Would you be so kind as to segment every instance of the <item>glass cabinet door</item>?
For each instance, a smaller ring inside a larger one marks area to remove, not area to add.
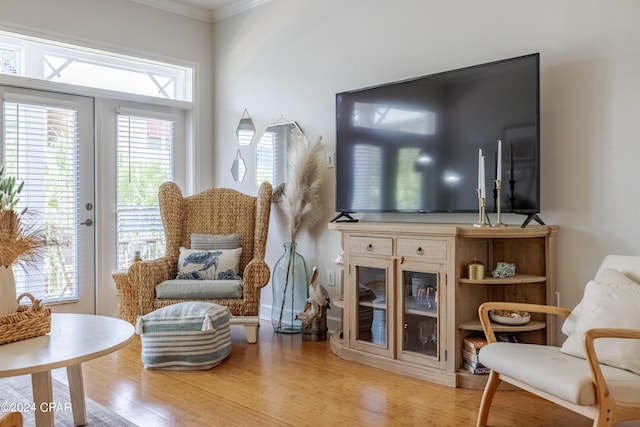
[[[401,296],[398,323],[400,329],[398,333],[401,340],[399,358],[404,360],[425,362],[425,358],[430,360],[439,365],[441,350],[444,346],[441,334],[444,318],[441,314],[442,297],[440,277],[444,277],[441,273],[441,266],[434,265],[432,270],[426,268],[425,264],[416,265],[412,268],[411,263],[401,266],[399,271],[400,279],[398,292]]]
[[[354,347],[366,348],[368,352],[386,355],[390,355],[391,347],[389,330],[390,320],[389,282],[388,273],[393,270],[384,263],[380,266],[373,266],[370,259],[367,266],[362,263],[352,263],[352,294],[355,305],[352,316],[351,340]]]

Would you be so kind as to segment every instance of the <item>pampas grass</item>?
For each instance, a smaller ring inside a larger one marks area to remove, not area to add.
[[[31,266],[35,266],[40,258],[40,250],[45,244],[45,238],[41,229],[30,223],[24,220],[28,213],[19,214],[14,211],[6,210],[0,210],[0,266],[9,267],[15,264],[22,267]]]
[[[25,207],[19,214],[16,209],[19,199],[19,195],[24,186],[24,181],[18,184],[15,177],[5,175],[5,165],[0,168],[0,266],[7,267],[17,264],[23,267],[35,264],[39,256],[39,252],[46,242],[41,230],[28,222],[26,218],[30,214]]]
[[[290,242],[294,242],[299,233],[310,229],[321,220],[323,213],[321,208],[322,204],[320,193],[321,176],[320,157],[324,145],[320,136],[310,140],[298,130],[294,129],[291,134],[293,142],[288,151],[288,166],[286,184],[280,198],[279,204],[288,220],[288,233]]]

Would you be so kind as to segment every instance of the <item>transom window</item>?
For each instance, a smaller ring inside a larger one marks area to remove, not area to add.
[[[41,80],[64,83],[180,101],[192,101],[191,97],[192,68],[165,63],[140,59],[68,44],[63,44],[12,33],[0,31],[0,73],[33,78]]]

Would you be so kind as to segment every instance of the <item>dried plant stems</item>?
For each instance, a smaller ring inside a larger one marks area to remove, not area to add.
[[[40,249],[45,245],[45,239],[41,230],[34,225],[25,225],[24,218],[26,214],[19,214],[12,210],[0,210],[0,266],[8,267],[17,264],[24,266],[29,265],[35,265],[40,256]]]
[[[290,241],[294,242],[298,234],[313,227],[322,217],[322,202],[320,192],[321,178],[320,155],[324,145],[320,136],[309,141],[304,134],[296,130],[292,134],[294,142],[288,152],[288,166],[286,186],[281,198],[280,205],[288,219],[288,230]]]

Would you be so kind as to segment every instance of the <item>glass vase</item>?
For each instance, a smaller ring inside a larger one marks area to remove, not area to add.
[[[296,242],[284,243],[284,253],[276,263],[273,269],[272,280],[273,301],[271,319],[274,332],[292,334],[301,332],[302,322],[295,317],[303,311],[308,297],[308,280],[306,264],[304,259],[296,250]]]

